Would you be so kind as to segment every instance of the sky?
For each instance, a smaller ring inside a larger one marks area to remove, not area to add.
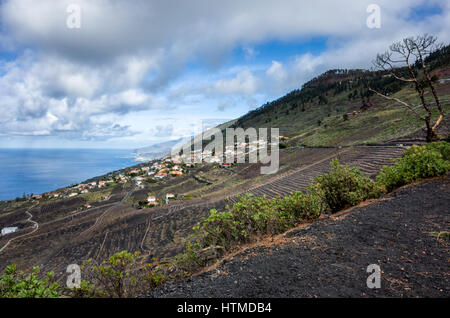
[[[446,0],[317,0],[313,1],[293,0],[176,0],[58,0],[0,0],[0,148],[136,148],[192,135],[195,127],[206,128],[238,117],[301,86],[305,82],[327,70],[337,68],[370,68],[377,53],[384,52],[390,44],[405,37],[427,33],[437,36],[440,41],[448,44],[450,39],[450,2]],[[374,12],[367,8],[374,3],[380,10],[380,27],[368,27],[367,20]],[[68,27],[68,20],[72,21],[74,11],[67,10],[72,3],[80,9],[79,28]]]

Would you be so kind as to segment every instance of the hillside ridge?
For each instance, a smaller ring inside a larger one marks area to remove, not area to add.
[[[400,188],[383,199],[361,204],[331,217],[319,219],[310,224],[301,226],[282,235],[275,244],[270,242],[247,249],[208,271],[184,281],[165,284],[145,297],[217,297],[221,298],[238,297],[379,297],[448,297],[450,291],[448,283],[450,276],[446,265],[450,244],[444,239],[438,239],[430,234],[447,230],[449,225],[448,210],[450,203],[450,177],[436,178]],[[374,263],[382,267],[381,289],[369,289],[366,285],[367,274],[366,269],[368,265]],[[433,201],[429,200],[429,195],[433,195]]]

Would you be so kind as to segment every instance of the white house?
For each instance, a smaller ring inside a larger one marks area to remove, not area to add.
[[[141,182],[145,179],[143,177],[139,176],[137,177],[136,177],[133,179],[137,182]]]
[[[174,198],[175,198],[175,195],[171,193],[167,193],[165,199],[165,203],[167,204],[169,203],[169,199]]]
[[[18,229],[18,227],[4,227],[1,231],[1,235],[3,236],[8,234],[16,232]]]

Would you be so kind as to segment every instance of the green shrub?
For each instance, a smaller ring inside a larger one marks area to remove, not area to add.
[[[194,243],[188,242],[184,251],[174,257],[173,262],[176,266],[180,268],[184,271],[188,273],[192,273],[205,266],[206,266],[206,262],[200,257],[199,252],[202,248],[199,242]]]
[[[59,285],[54,282],[52,284],[53,275],[52,271],[46,274],[46,279],[38,279],[39,267],[34,267],[30,273],[26,271],[18,271],[16,265],[10,265],[6,267],[5,271],[0,278],[0,298],[55,298],[59,297]]]
[[[87,280],[83,280],[80,282],[80,286],[76,287],[73,288],[68,291],[68,295],[73,298],[95,298],[102,297],[105,295],[103,291],[98,289],[97,289],[95,285],[86,281]]]
[[[407,150],[403,156],[395,160],[393,166],[384,166],[381,170],[377,178],[377,182],[382,186],[387,193],[399,187],[425,178],[439,176],[446,174],[450,169],[450,144],[446,142],[439,142],[425,145],[426,146],[414,146]]]
[[[83,271],[83,276],[88,278],[86,281],[82,281],[80,288],[74,288],[70,293],[72,297],[108,297],[113,298],[134,297],[146,291],[154,289],[165,281],[166,277],[164,271],[155,258],[152,263],[146,263],[146,259],[139,252],[131,253],[127,251],[122,251],[113,255],[100,264],[94,264],[92,259],[84,263],[82,267]]]
[[[253,237],[257,237],[266,234],[273,234],[278,233],[280,229],[285,228],[278,217],[274,202],[264,197],[258,197],[248,194],[240,198],[239,202],[235,203],[231,208],[227,207],[227,211],[223,212],[218,212],[213,208],[210,212],[210,216],[203,219],[202,223],[194,228],[201,238],[203,247],[218,245],[228,249],[237,244],[250,242]]]
[[[249,243],[263,236],[277,234],[295,226],[301,222],[319,217],[326,210],[333,212],[355,205],[367,199],[379,197],[383,192],[382,188],[391,183],[394,177],[399,177],[405,182],[411,182],[414,178],[405,179],[403,170],[410,174],[411,170],[421,172],[413,175],[420,176],[434,174],[439,170],[441,174],[445,169],[438,170],[435,166],[441,167],[446,161],[448,170],[448,161],[443,159],[449,157],[449,143],[437,143],[424,146],[422,150],[414,149],[409,150],[402,159],[397,161],[393,167],[384,167],[382,172],[378,179],[378,183],[364,176],[357,168],[353,168],[342,165],[336,160],[331,162],[332,171],[314,179],[316,183],[309,186],[307,195],[301,192],[295,192],[285,196],[272,199],[258,197],[248,194],[240,198],[239,202],[221,212],[211,210],[210,215],[194,227],[195,235],[194,241],[188,243],[184,252],[176,256],[173,260],[174,264],[185,271],[183,275],[188,275],[208,265],[211,261],[223,256],[214,252],[220,249],[229,251],[243,243]],[[421,168],[426,167],[423,172]]]
[[[435,151],[439,152],[442,156],[442,160],[443,159],[447,161],[450,161],[450,143],[448,142],[440,141],[442,142],[435,142],[426,144],[425,147],[426,149],[431,151]]]
[[[166,280],[166,276],[163,274],[156,271],[151,270],[147,272],[146,277],[146,281],[150,288],[153,289],[161,285]]]
[[[315,178],[316,184],[308,187],[311,194],[320,197],[332,213],[336,212],[347,207],[355,205],[367,199],[379,197],[380,193],[376,183],[369,178],[364,176],[357,168],[344,166],[337,161],[339,160],[333,160],[331,163],[332,170],[328,173]]]
[[[296,225],[302,221],[318,217],[323,211],[325,206],[319,196],[311,194],[304,194],[301,192],[296,192],[289,195],[272,199],[268,199],[265,197],[258,197],[248,194],[240,198],[239,202],[235,203],[231,208],[227,206],[226,211],[222,212],[211,210],[209,217],[203,219],[194,229],[197,235],[197,252],[191,247],[185,257],[192,256],[188,258],[198,264],[202,262],[197,256],[199,249],[215,246],[229,250],[240,244],[251,242],[266,235],[274,235],[282,232]]]
[[[101,264],[93,267],[93,272],[96,273],[97,283],[108,296],[120,298],[133,296],[133,291],[136,284],[136,277],[131,275],[131,271],[136,262],[137,253],[133,254],[126,251],[123,251],[115,254]]]
[[[305,194],[300,191],[298,191],[291,194],[275,200],[277,204],[278,211],[279,217],[283,219],[283,222],[294,226],[300,222],[306,220],[314,219],[318,217],[324,212],[325,204],[319,196],[311,194]]]

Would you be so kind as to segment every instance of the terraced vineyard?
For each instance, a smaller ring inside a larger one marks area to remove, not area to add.
[[[383,165],[389,165],[392,161],[389,159],[400,157],[406,150],[402,147],[354,147],[341,149],[338,153],[320,161],[297,170],[287,175],[279,177],[265,184],[251,188],[246,192],[258,196],[266,196],[271,198],[280,195],[285,195],[298,190],[305,191],[313,178],[330,171],[330,163],[333,159],[338,158],[340,162],[348,165],[357,167],[366,175],[370,177],[376,175]],[[232,196],[227,199],[231,203],[237,202],[239,196]]]
[[[223,210],[227,204],[236,202],[238,194],[227,197],[221,196],[198,199],[155,208],[138,210],[124,200],[133,194],[133,189],[124,189],[120,185],[114,192],[114,197],[89,210],[71,214],[64,213],[50,222],[44,213],[39,218],[41,222],[38,232],[20,238],[12,243],[0,254],[0,267],[12,262],[18,263],[23,266],[41,265],[47,270],[53,270],[60,279],[64,279],[66,266],[73,263],[79,264],[90,258],[102,260],[114,253],[125,249],[131,251],[141,251],[149,257],[158,257],[173,256],[181,251],[192,232],[192,227],[203,217],[208,216],[211,209]],[[393,147],[352,147],[339,149],[323,148],[310,148],[300,149],[295,152],[296,164],[294,168],[270,177],[262,184],[250,187],[240,193],[251,193],[258,196],[265,195],[269,197],[286,194],[299,190],[305,190],[313,178],[328,171],[330,161],[337,158],[343,163],[360,168],[362,172],[368,176],[374,176],[383,165],[390,164],[390,158],[400,157],[406,148],[391,146]],[[255,179],[248,179],[249,185]]]
[[[342,163],[358,167],[367,176],[372,177],[377,174],[379,170],[382,166],[391,164],[391,158],[400,157],[406,149],[402,147],[355,147],[351,148],[341,149],[338,153],[332,154],[318,162],[304,166],[291,173],[274,177],[272,180],[262,185],[251,188],[247,192],[259,196],[265,195],[269,197],[287,194],[294,191],[302,190],[304,191],[313,178],[330,170],[330,161],[337,157]],[[237,201],[238,195],[235,195],[223,200],[201,204],[197,204],[190,206],[178,206],[170,208],[166,213],[162,213],[149,222],[146,235],[141,243],[140,249],[151,251],[152,255],[162,256],[161,252],[169,246],[177,246],[170,250],[170,255],[180,250],[177,243],[181,243],[180,237],[190,233],[189,229],[202,217],[207,216],[211,208],[222,209],[228,204],[231,204]],[[169,233],[170,240],[168,242],[164,233]]]

